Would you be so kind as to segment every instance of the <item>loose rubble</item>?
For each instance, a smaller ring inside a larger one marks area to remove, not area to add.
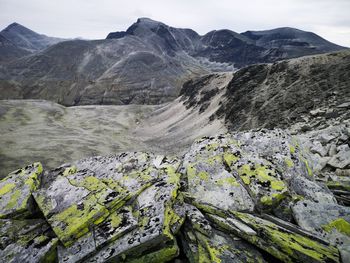
[[[261,130],[205,137],[196,141],[182,158],[169,157],[147,153],[137,152],[101,157],[94,157],[63,165],[53,170],[44,171],[38,162],[10,174],[0,182],[0,258],[8,262],[161,262],[177,260],[176,262],[287,262],[349,262],[350,254],[349,159],[349,133],[344,126],[294,137],[282,130]]]

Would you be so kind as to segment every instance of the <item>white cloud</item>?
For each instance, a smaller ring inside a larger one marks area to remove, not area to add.
[[[190,0],[179,0],[175,1],[165,0],[130,0],[126,1],[114,0],[62,0],[58,1],[36,0],[0,0],[0,27],[4,28],[9,24],[15,21],[38,32],[54,36],[64,37],[105,38],[110,31],[124,30],[140,17],[150,17],[176,27],[187,27],[195,30],[202,34],[214,29],[227,28],[239,32],[250,30],[260,30],[288,26],[315,32],[325,38],[338,44],[350,46],[350,37],[349,33],[350,23],[349,13],[350,9],[350,0],[250,0]]]

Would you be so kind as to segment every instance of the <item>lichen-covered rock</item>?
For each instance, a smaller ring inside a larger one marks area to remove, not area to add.
[[[15,263],[20,262],[55,262],[57,255],[56,248],[58,239],[54,237],[49,225],[43,219],[21,220],[5,219],[0,221],[0,261],[3,262]]]
[[[9,174],[7,177],[0,181],[0,218],[24,218],[29,215],[33,212],[32,192],[38,188],[40,184],[40,180],[39,177],[43,170],[41,163],[35,163],[22,169],[17,170]]]
[[[292,208],[295,219],[299,226],[330,242],[333,245],[338,247],[344,258],[346,254],[349,259],[350,254],[350,208],[333,203],[319,202],[315,202],[308,200],[304,200],[296,203]]]
[[[243,232],[240,236],[255,245],[269,253],[284,262],[303,262],[304,260],[308,262],[340,262],[338,251],[335,247],[323,244],[301,235],[290,231],[278,225],[253,215],[237,212],[231,213],[238,219],[253,229],[258,233],[256,236],[252,235],[248,235]]]
[[[296,175],[290,179],[290,188],[298,195],[316,202],[327,203],[331,203],[336,204],[336,200],[332,193],[326,186],[316,182],[310,180],[302,176],[298,175]]]
[[[227,170],[225,159],[228,154],[224,151],[227,151],[228,147],[235,148],[231,150],[233,151],[236,149],[233,141],[223,139],[222,143],[219,138],[205,138],[194,143],[189,152],[185,155],[183,165],[186,173],[188,192],[191,197],[198,203],[209,204],[224,209],[232,209],[242,211],[252,211],[254,208],[254,203],[247,190],[234,174]]]
[[[197,140],[180,160],[150,153],[135,152],[103,157],[92,157],[69,164],[65,164],[40,176],[42,169],[40,165],[36,164],[13,173],[2,181],[0,191],[5,202],[0,208],[0,214],[9,219],[0,219],[0,258],[10,262],[50,262],[54,261],[70,263],[81,262],[164,262],[176,259],[192,262],[272,262],[278,260],[285,262],[348,262],[350,257],[350,209],[345,206],[349,191],[347,176],[326,167],[328,175],[323,178],[312,170],[318,166],[319,152],[307,150],[307,144],[281,130],[260,130],[207,137]],[[17,189],[24,189],[25,197],[19,200],[25,205],[9,210],[7,204]],[[343,145],[338,151],[346,149]],[[335,134],[330,141],[334,142]]]
[[[295,176],[302,176],[311,180],[312,173],[305,156],[297,140],[281,130],[269,131],[239,133],[230,135],[223,135],[197,140],[185,155],[183,165],[187,173],[188,187],[188,192],[195,202],[206,204],[227,210],[246,211],[253,211],[254,207],[260,210],[268,210],[275,209],[285,198],[290,199],[292,194],[288,186],[289,180]]]
[[[260,252],[255,247],[235,236],[229,233],[226,233],[221,230],[215,230],[208,236],[196,230],[189,225],[185,225],[184,229],[182,232],[181,241],[184,248],[184,252],[191,263],[198,262],[220,262],[224,263],[235,262],[265,262],[265,261]]]

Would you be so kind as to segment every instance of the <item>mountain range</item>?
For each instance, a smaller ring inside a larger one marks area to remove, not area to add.
[[[251,64],[270,63],[284,59],[341,50],[345,48],[332,43],[313,33],[291,28],[281,28],[264,31],[248,31],[240,34],[230,30],[214,30],[202,36],[190,29],[175,28],[148,18],[140,18],[125,31],[112,32],[103,40],[71,40],[48,37],[34,32],[16,23],[12,24],[0,32],[0,99],[47,99],[67,106],[78,105],[105,104],[158,104],[173,100],[178,96],[183,83],[194,77],[219,71],[233,71]]]

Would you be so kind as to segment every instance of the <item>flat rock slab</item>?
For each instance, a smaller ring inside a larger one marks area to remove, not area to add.
[[[342,206],[337,204],[331,203],[314,202],[309,200],[303,200],[295,204],[292,208],[294,217],[299,226],[330,242],[333,245],[338,246],[341,253],[346,253],[350,256],[350,208]]]
[[[73,245],[67,248],[63,246],[58,246],[58,257],[60,262],[67,262],[67,263],[80,261],[85,260],[96,253],[97,251],[108,243],[111,243],[122,236],[134,229],[138,226],[138,218],[135,218],[132,213],[132,208],[129,206],[125,206],[116,212],[108,216],[105,221],[92,229],[85,235],[77,240]]]
[[[9,174],[7,177],[0,181],[0,218],[12,218],[19,217],[23,218],[31,214],[33,208],[33,204],[31,196],[32,192],[38,188],[40,184],[39,176],[40,176],[43,170],[41,163],[35,163],[22,169],[20,169]]]
[[[164,169],[167,168],[176,170],[177,163],[173,166],[165,161],[163,170],[155,168],[152,161],[156,156],[144,153],[130,153],[117,156],[89,158],[78,162],[72,165],[65,165],[57,169],[52,171],[46,176],[42,186],[39,190],[34,193],[35,199],[43,213],[62,243],[67,247],[74,243],[77,239],[87,233],[98,224],[102,222],[118,209],[125,204],[126,201],[136,196],[146,188],[150,186],[165,174]]]
[[[174,209],[176,199],[179,186],[179,177],[174,177],[173,173],[166,173],[161,181],[150,186],[138,195],[133,206],[133,213],[138,219],[138,227],[122,236],[115,241],[110,243],[96,252],[96,254],[90,257],[87,262],[104,262],[107,260],[113,260],[117,261],[122,259],[126,260],[141,259],[144,257],[151,258],[164,258],[164,260],[168,257],[175,256],[178,252],[178,248],[173,235],[178,231],[184,219],[178,215]]]
[[[266,261],[258,250],[247,242],[229,233],[214,229],[210,235],[208,236],[192,228],[190,224],[185,224],[181,239],[185,254],[191,263],[200,262],[220,262],[224,263],[235,262],[259,262],[261,263]]]
[[[237,212],[231,212],[240,221],[256,231],[257,235],[249,235],[244,233],[243,231],[239,233],[241,237],[284,262],[303,262],[305,259],[308,262],[340,262],[339,253],[336,247],[323,244],[313,240],[305,236],[290,231],[285,228],[271,222],[250,214],[248,214]]]
[[[192,146],[189,152],[185,155],[183,165],[187,175],[188,191],[189,195],[198,203],[207,204],[224,209],[231,209],[241,211],[252,211],[254,208],[254,203],[247,190],[243,185],[231,171],[228,171],[227,166],[225,163],[225,150],[229,147],[234,147],[235,142],[230,140],[231,139],[221,141],[217,138],[212,137],[210,138],[206,138],[196,141]]]
[[[57,257],[56,248],[58,242],[58,238],[53,238],[53,235],[49,225],[43,219],[21,220],[17,220],[8,219],[4,220],[0,220],[0,258],[2,262],[7,262],[11,263],[24,262],[32,263],[41,262],[55,262]]]

